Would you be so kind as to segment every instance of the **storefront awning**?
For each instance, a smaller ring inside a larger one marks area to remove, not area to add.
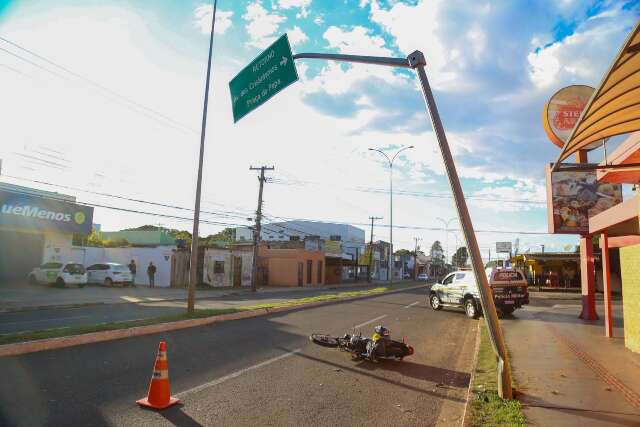
[[[610,68],[583,111],[571,135],[565,144],[557,160],[556,165],[573,154],[595,142],[614,136],[628,133],[640,130],[640,20],[639,20],[614,60]]]
[[[598,234],[606,231],[610,237],[625,236],[640,235],[640,204],[637,196],[636,196],[610,208],[596,215],[592,216],[589,220],[589,234]]]
[[[634,132],[612,153],[608,156],[607,160],[600,163],[601,166],[609,165],[620,166],[640,164],[640,132]],[[603,169],[597,171],[597,178],[599,182],[616,184],[636,184],[640,183],[640,167],[624,167],[616,169]]]

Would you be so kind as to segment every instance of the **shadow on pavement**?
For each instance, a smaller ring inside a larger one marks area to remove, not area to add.
[[[175,426],[180,427],[202,427],[202,425],[196,421],[183,411],[182,408],[185,405],[179,404],[159,412],[165,419]]]
[[[358,368],[352,368],[308,355],[301,353],[297,353],[294,357],[300,357],[312,361],[320,363],[351,372],[372,378],[389,384],[407,389],[416,392],[436,397],[461,403],[465,403],[465,400],[442,394],[422,388],[385,378],[365,371],[358,366]],[[277,347],[282,350],[288,352],[293,351],[286,348]],[[431,381],[427,378],[418,378]],[[397,364],[404,363],[406,362],[398,362]],[[439,383],[440,379],[434,382]],[[390,364],[395,362],[389,361]]]
[[[559,406],[554,405],[544,400],[520,392],[517,399],[521,401],[524,408],[531,407],[542,408],[551,412],[556,411],[569,414],[575,417],[582,417],[621,426],[638,426],[640,421],[640,414],[609,411]],[[580,422],[576,420],[577,425]]]
[[[426,365],[403,360],[402,362],[386,361],[375,363],[364,361],[358,364],[358,368],[364,369],[369,371],[384,370],[397,372],[405,376],[420,380],[429,381],[459,388],[467,388],[470,381],[470,374],[453,370]]]

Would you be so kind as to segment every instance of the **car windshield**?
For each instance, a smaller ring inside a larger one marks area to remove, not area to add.
[[[85,273],[85,269],[83,265],[82,264],[78,264],[72,263],[74,264],[68,264],[65,266],[65,270],[70,273],[73,274],[83,274]]]
[[[129,270],[129,268],[127,266],[119,264],[111,264],[110,266],[113,271],[126,272],[130,271]]]

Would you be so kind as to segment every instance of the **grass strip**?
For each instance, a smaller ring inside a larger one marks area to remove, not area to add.
[[[514,400],[506,400],[499,397],[497,390],[497,361],[492,347],[486,326],[483,321],[480,326],[481,330],[478,359],[472,387],[472,404],[471,427],[488,426],[524,426],[525,421],[520,401]]]
[[[315,302],[336,300],[353,297],[371,295],[387,291],[392,288],[385,286],[366,290],[338,292],[311,297],[300,298],[270,303],[220,309],[197,309],[192,313],[184,313],[127,321],[71,326],[61,328],[31,331],[0,335],[0,345],[44,339],[71,336],[95,332],[116,330],[171,322],[190,319],[203,318],[252,310],[299,306]]]

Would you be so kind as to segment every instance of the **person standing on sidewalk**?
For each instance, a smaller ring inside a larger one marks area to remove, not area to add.
[[[147,269],[147,273],[149,278],[149,283],[151,288],[155,287],[155,279],[156,267],[151,261]]]
[[[135,261],[132,259],[130,263],[129,262],[128,267],[131,273],[132,278],[131,285],[134,286],[135,286],[135,280],[137,268]]]

